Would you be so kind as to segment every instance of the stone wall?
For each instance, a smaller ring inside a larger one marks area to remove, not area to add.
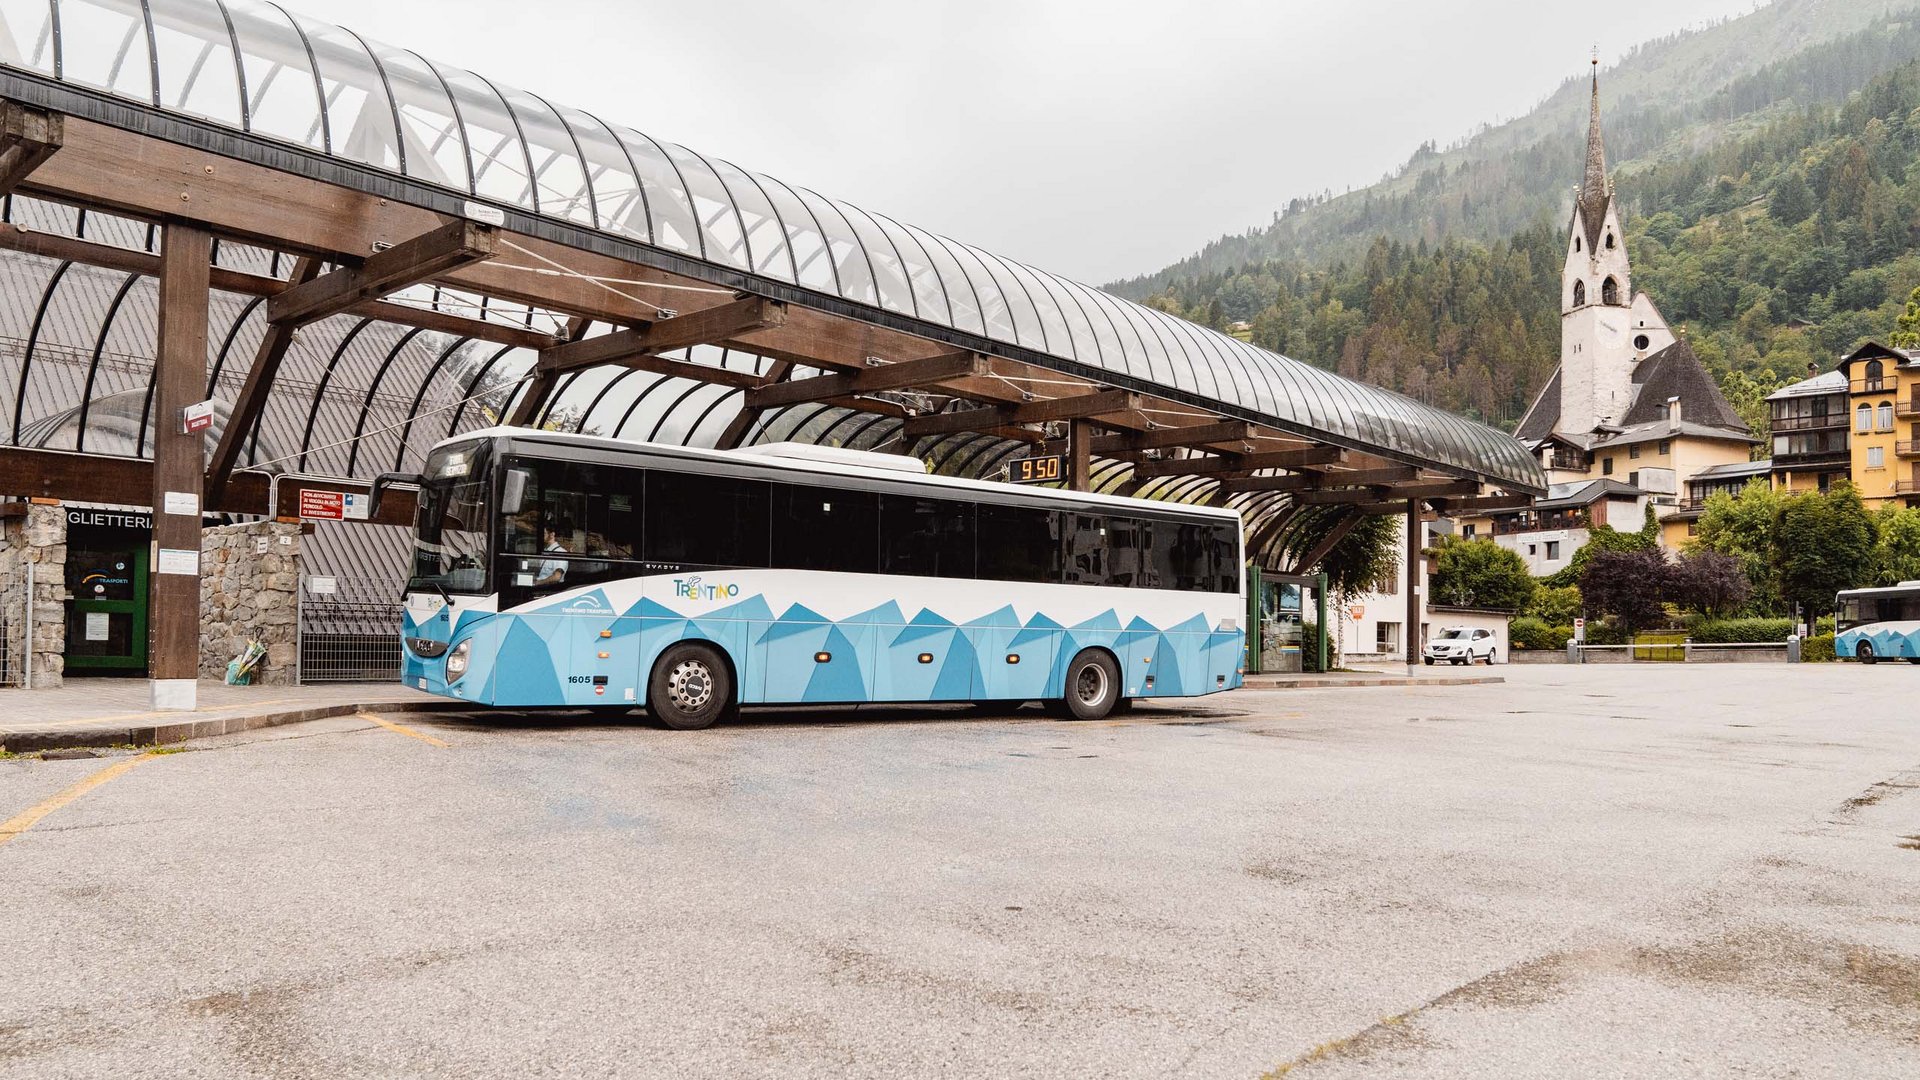
[[[259,640],[268,653],[254,673],[255,684],[290,685],[298,680],[298,609],[302,528],[296,523],[259,522],[210,528],[203,532],[201,596],[202,631],[200,672],[203,678],[224,679],[228,662],[240,654],[249,640]]]
[[[6,639],[4,643],[11,681],[18,685],[24,672],[18,668],[26,649],[27,630],[24,620],[27,564],[33,564],[32,625],[30,660],[32,685],[37,688],[58,687],[63,681],[66,622],[66,519],[60,506],[27,504],[23,516],[0,518],[0,607],[4,608]]]

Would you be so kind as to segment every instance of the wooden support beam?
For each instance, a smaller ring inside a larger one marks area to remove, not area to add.
[[[1343,464],[1350,460],[1349,452],[1339,448],[1324,446],[1309,446],[1294,449],[1256,452],[1249,454],[1230,454],[1142,461],[1135,463],[1135,474],[1146,478],[1169,476],[1215,476],[1246,473],[1266,469],[1311,470],[1321,466]],[[1100,441],[1096,440],[1095,450],[1099,452]]]
[[[12,194],[17,187],[43,163],[62,147],[64,139],[64,118],[60,115],[9,101],[0,108],[0,197]]]
[[[1016,405],[1003,405],[933,414],[908,420],[903,427],[904,436],[912,438],[975,431],[989,432],[1018,425],[1063,420],[1088,419],[1138,411],[1144,403],[1140,395],[1123,390],[1101,390],[1093,393],[1038,401]]]
[[[155,562],[149,583],[151,705],[157,709],[192,711],[195,707],[199,659],[204,432],[183,430],[185,408],[201,400],[206,387],[209,320],[210,233],[190,225],[170,224],[164,228],[158,302],[159,329],[154,373],[153,460],[148,504],[152,509]]]
[[[740,447],[759,419],[762,410],[748,406],[743,402],[742,406],[717,439],[715,449],[730,450]],[[781,382],[787,378],[794,365],[786,361],[775,360],[770,362],[762,383],[769,384]]]
[[[1478,483],[1473,481],[1437,481],[1426,483],[1365,487],[1320,489],[1300,492],[1294,497],[1300,502],[1311,505],[1360,504],[1388,501],[1475,494],[1479,489]]]
[[[537,366],[543,371],[561,372],[608,364],[623,364],[636,359],[698,345],[718,343],[749,331],[783,327],[787,317],[786,305],[763,297],[752,296],[667,318],[649,322],[642,326],[550,347],[541,353]]]
[[[462,337],[541,351],[555,342],[556,336],[529,329],[383,300],[366,301],[347,308],[342,314],[356,315]],[[154,254],[0,223],[0,250],[16,251],[57,260],[154,277],[159,275],[160,257]],[[252,296],[273,297],[287,288],[289,283],[276,278],[214,267],[209,281],[213,290]]]
[[[149,460],[82,453],[0,446],[0,495],[146,507],[154,495],[153,463]],[[207,492],[203,505],[204,511],[285,517],[297,517],[299,488],[366,494],[369,483],[342,479],[285,481],[280,485],[278,506],[269,506],[270,479],[262,473],[238,472],[223,490]],[[416,498],[410,489],[392,488],[384,494],[379,515],[368,523],[401,525],[413,523]]]
[[[1303,575],[1322,562],[1359,523],[1364,515],[1356,513],[1348,513],[1337,521],[1328,532],[1307,552],[1297,559],[1291,572]]]
[[[1390,466],[1382,468],[1277,476],[1228,477],[1221,480],[1223,487],[1235,492],[1265,491],[1298,492],[1322,488],[1331,489],[1345,487],[1372,487],[1416,480],[1420,470],[1410,466]]]
[[[771,384],[747,394],[747,408],[767,409],[852,396],[856,394],[915,388],[935,388],[945,380],[986,374],[990,369],[987,358],[971,352],[950,352],[919,359],[873,366],[857,372],[831,374]]]
[[[373,254],[360,266],[343,268],[277,294],[268,301],[269,322],[299,324],[314,321],[429,280],[463,266],[493,257],[496,240],[491,226],[463,219],[451,221],[431,231]]]
[[[1257,426],[1243,421],[1224,421],[1177,427],[1157,428],[1149,431],[1098,436],[1093,443],[1093,451],[1104,456],[1113,456],[1126,453],[1181,447],[1203,447],[1215,444],[1240,444],[1242,453],[1254,453],[1253,442],[1258,436]]]
[[[294,323],[270,321],[256,350],[255,358],[232,405],[228,419],[208,465],[205,486],[208,491],[218,490],[228,482],[237,464],[243,445],[251,436],[264,409],[274,379],[298,328]],[[315,280],[321,269],[319,259],[304,256],[295,263],[290,280],[290,288],[299,288]]]
[[[1066,489],[1082,493],[1090,489],[1090,457],[1093,423],[1086,419],[1073,419],[1069,425],[1069,443],[1067,457],[1067,468]]]
[[[536,417],[556,389],[559,376],[557,371],[541,369],[536,366],[531,380],[510,409],[504,421],[506,426],[521,427],[533,426]],[[582,339],[593,323],[585,317],[576,317],[569,320],[562,334],[563,342],[576,342]]]
[[[1434,499],[1432,504],[1436,512],[1444,516],[1452,516],[1497,510],[1522,509],[1532,506],[1536,499],[1529,495],[1491,495],[1489,496]]]

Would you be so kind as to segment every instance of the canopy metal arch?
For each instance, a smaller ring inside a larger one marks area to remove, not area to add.
[[[0,96],[9,100],[0,169],[9,220],[30,226],[0,233],[0,272],[43,278],[11,397],[13,443],[38,419],[78,409],[73,422],[33,427],[73,435],[72,452],[93,452],[86,427],[109,342],[156,318],[151,287],[162,253],[155,224],[185,219],[215,234],[210,395],[237,390],[235,439],[224,439],[208,479],[210,501],[256,498],[259,470],[315,469],[351,482],[388,464],[403,470],[435,439],[505,418],[568,422],[607,434],[729,446],[790,435],[921,453],[940,470],[989,475],[1026,447],[1068,432],[1093,444],[1083,485],[1240,507],[1263,544],[1283,540],[1280,522],[1307,493],[1355,513],[1407,500],[1520,499],[1545,487],[1536,462],[1517,441],[1489,428],[840,201],[255,0],[52,0],[0,5]],[[63,348],[64,325],[91,320],[93,356],[76,390],[43,354]],[[329,215],[279,231],[267,206]],[[68,120],[65,139],[41,134],[49,118]]]

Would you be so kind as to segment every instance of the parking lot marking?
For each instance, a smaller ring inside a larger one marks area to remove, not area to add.
[[[5,844],[28,830],[45,817],[95,788],[119,776],[156,756],[150,752],[130,757],[100,770],[22,813],[0,824],[0,846]]]
[[[443,740],[367,712],[359,712],[358,717],[395,732],[444,748],[450,748],[451,744]]]

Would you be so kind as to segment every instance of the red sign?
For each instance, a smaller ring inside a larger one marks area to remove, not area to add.
[[[304,518],[335,520],[343,520],[345,516],[345,496],[342,492],[310,489],[299,489],[299,517]]]
[[[182,411],[183,433],[190,434],[210,428],[214,415],[213,402],[209,400],[186,406]]]

